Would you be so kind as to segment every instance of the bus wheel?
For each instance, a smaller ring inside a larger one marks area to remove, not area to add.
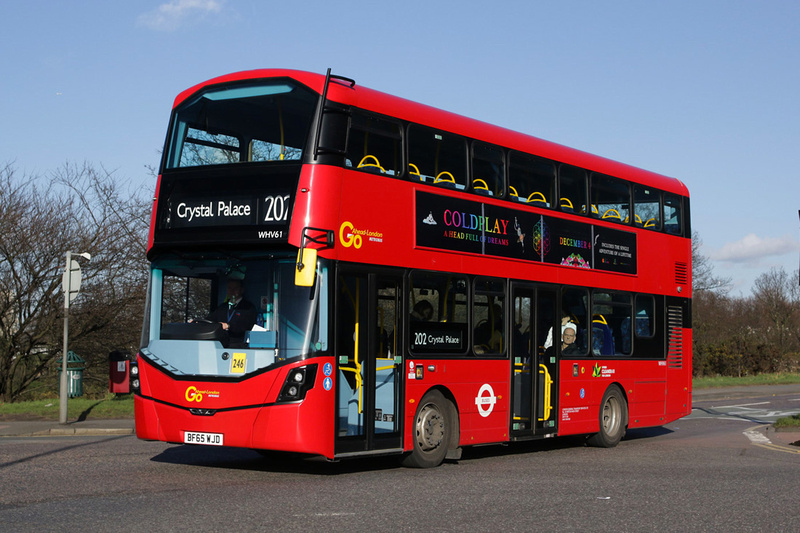
[[[599,421],[600,431],[590,436],[587,442],[593,446],[609,448],[616,446],[625,434],[627,419],[627,404],[622,392],[616,385],[612,385],[606,391],[601,402],[599,414]]]
[[[446,456],[451,438],[451,426],[448,418],[452,411],[450,404],[439,391],[434,390],[426,394],[421,401],[416,413],[414,425],[414,442],[413,451],[403,459],[403,465],[408,467],[423,468],[428,468],[440,465]]]

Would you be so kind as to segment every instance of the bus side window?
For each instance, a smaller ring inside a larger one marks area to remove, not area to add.
[[[527,203],[539,207],[553,207],[555,192],[555,165],[550,161],[518,152],[511,152],[509,159],[509,200]]]
[[[586,171],[577,167],[563,164],[559,166],[558,177],[558,206],[563,212],[574,213],[589,214],[587,203],[587,178]]]
[[[473,303],[473,344],[474,352],[479,355],[498,355],[504,353],[506,344],[504,336],[505,330],[505,284],[500,280],[480,278],[475,281]]]
[[[423,271],[413,271],[409,278],[408,330],[409,334],[408,345],[412,354],[465,354],[468,340],[467,321],[467,281],[464,276]]]
[[[663,212],[664,230],[668,233],[675,235],[680,235],[682,231],[681,223],[682,219],[681,204],[681,198],[677,195],[665,193],[664,198]]]
[[[591,207],[590,214],[595,217],[610,221],[627,224],[631,224],[630,215],[630,192],[629,185],[624,181],[609,176],[593,173],[591,183]]]
[[[408,172],[413,179],[443,187],[461,190],[466,190],[467,167],[466,140],[459,136],[419,125],[411,124],[408,131],[409,159]]]
[[[631,297],[629,293],[616,292],[594,291],[592,302],[592,355],[599,356],[624,355],[630,355],[632,344],[632,332]]]
[[[661,227],[660,191],[639,185],[634,185],[634,224],[638,227],[643,227],[647,229],[658,231]]]
[[[478,194],[499,197],[504,196],[505,190],[505,175],[504,154],[502,149],[496,146],[475,141],[473,144],[472,155],[472,191]]]
[[[562,294],[562,304],[561,311],[563,317],[567,317],[569,322],[575,324],[578,330],[576,334],[575,347],[572,351],[574,355],[585,355],[587,350],[591,328],[591,322],[588,317],[588,310],[589,298],[588,291],[584,289],[569,288],[564,290]],[[561,346],[561,331],[555,331],[552,337],[552,341],[556,346]]]
[[[357,111],[352,113],[348,138],[346,161],[346,166],[370,173],[392,176],[400,175],[402,168],[402,143],[401,128],[399,124],[376,116]]]

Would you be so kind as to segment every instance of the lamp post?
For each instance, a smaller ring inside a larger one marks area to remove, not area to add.
[[[62,279],[62,289],[64,292],[64,327],[62,357],[62,369],[60,381],[60,401],[59,420],[60,424],[67,424],[68,383],[67,379],[68,365],[68,322],[70,302],[75,299],[79,292],[81,279],[81,271],[79,263],[72,259],[72,252],[66,251],[66,265]],[[90,261],[92,256],[88,253],[76,254]]]

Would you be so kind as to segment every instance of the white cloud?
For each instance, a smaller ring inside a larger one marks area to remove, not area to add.
[[[713,260],[737,263],[757,263],[764,258],[784,255],[797,252],[800,248],[800,243],[790,236],[762,238],[754,234],[748,234],[740,240],[726,244],[721,248],[710,253],[709,257]]]
[[[139,16],[138,23],[151,29],[162,31],[171,31],[176,29],[186,22],[199,18],[210,13],[218,13],[221,11],[223,2],[215,0],[171,0],[155,9]]]

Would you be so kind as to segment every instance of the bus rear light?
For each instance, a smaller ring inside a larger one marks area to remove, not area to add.
[[[277,401],[280,402],[289,402],[302,400],[305,396],[307,391],[313,388],[316,375],[317,364],[313,364],[293,369],[289,372]]]

